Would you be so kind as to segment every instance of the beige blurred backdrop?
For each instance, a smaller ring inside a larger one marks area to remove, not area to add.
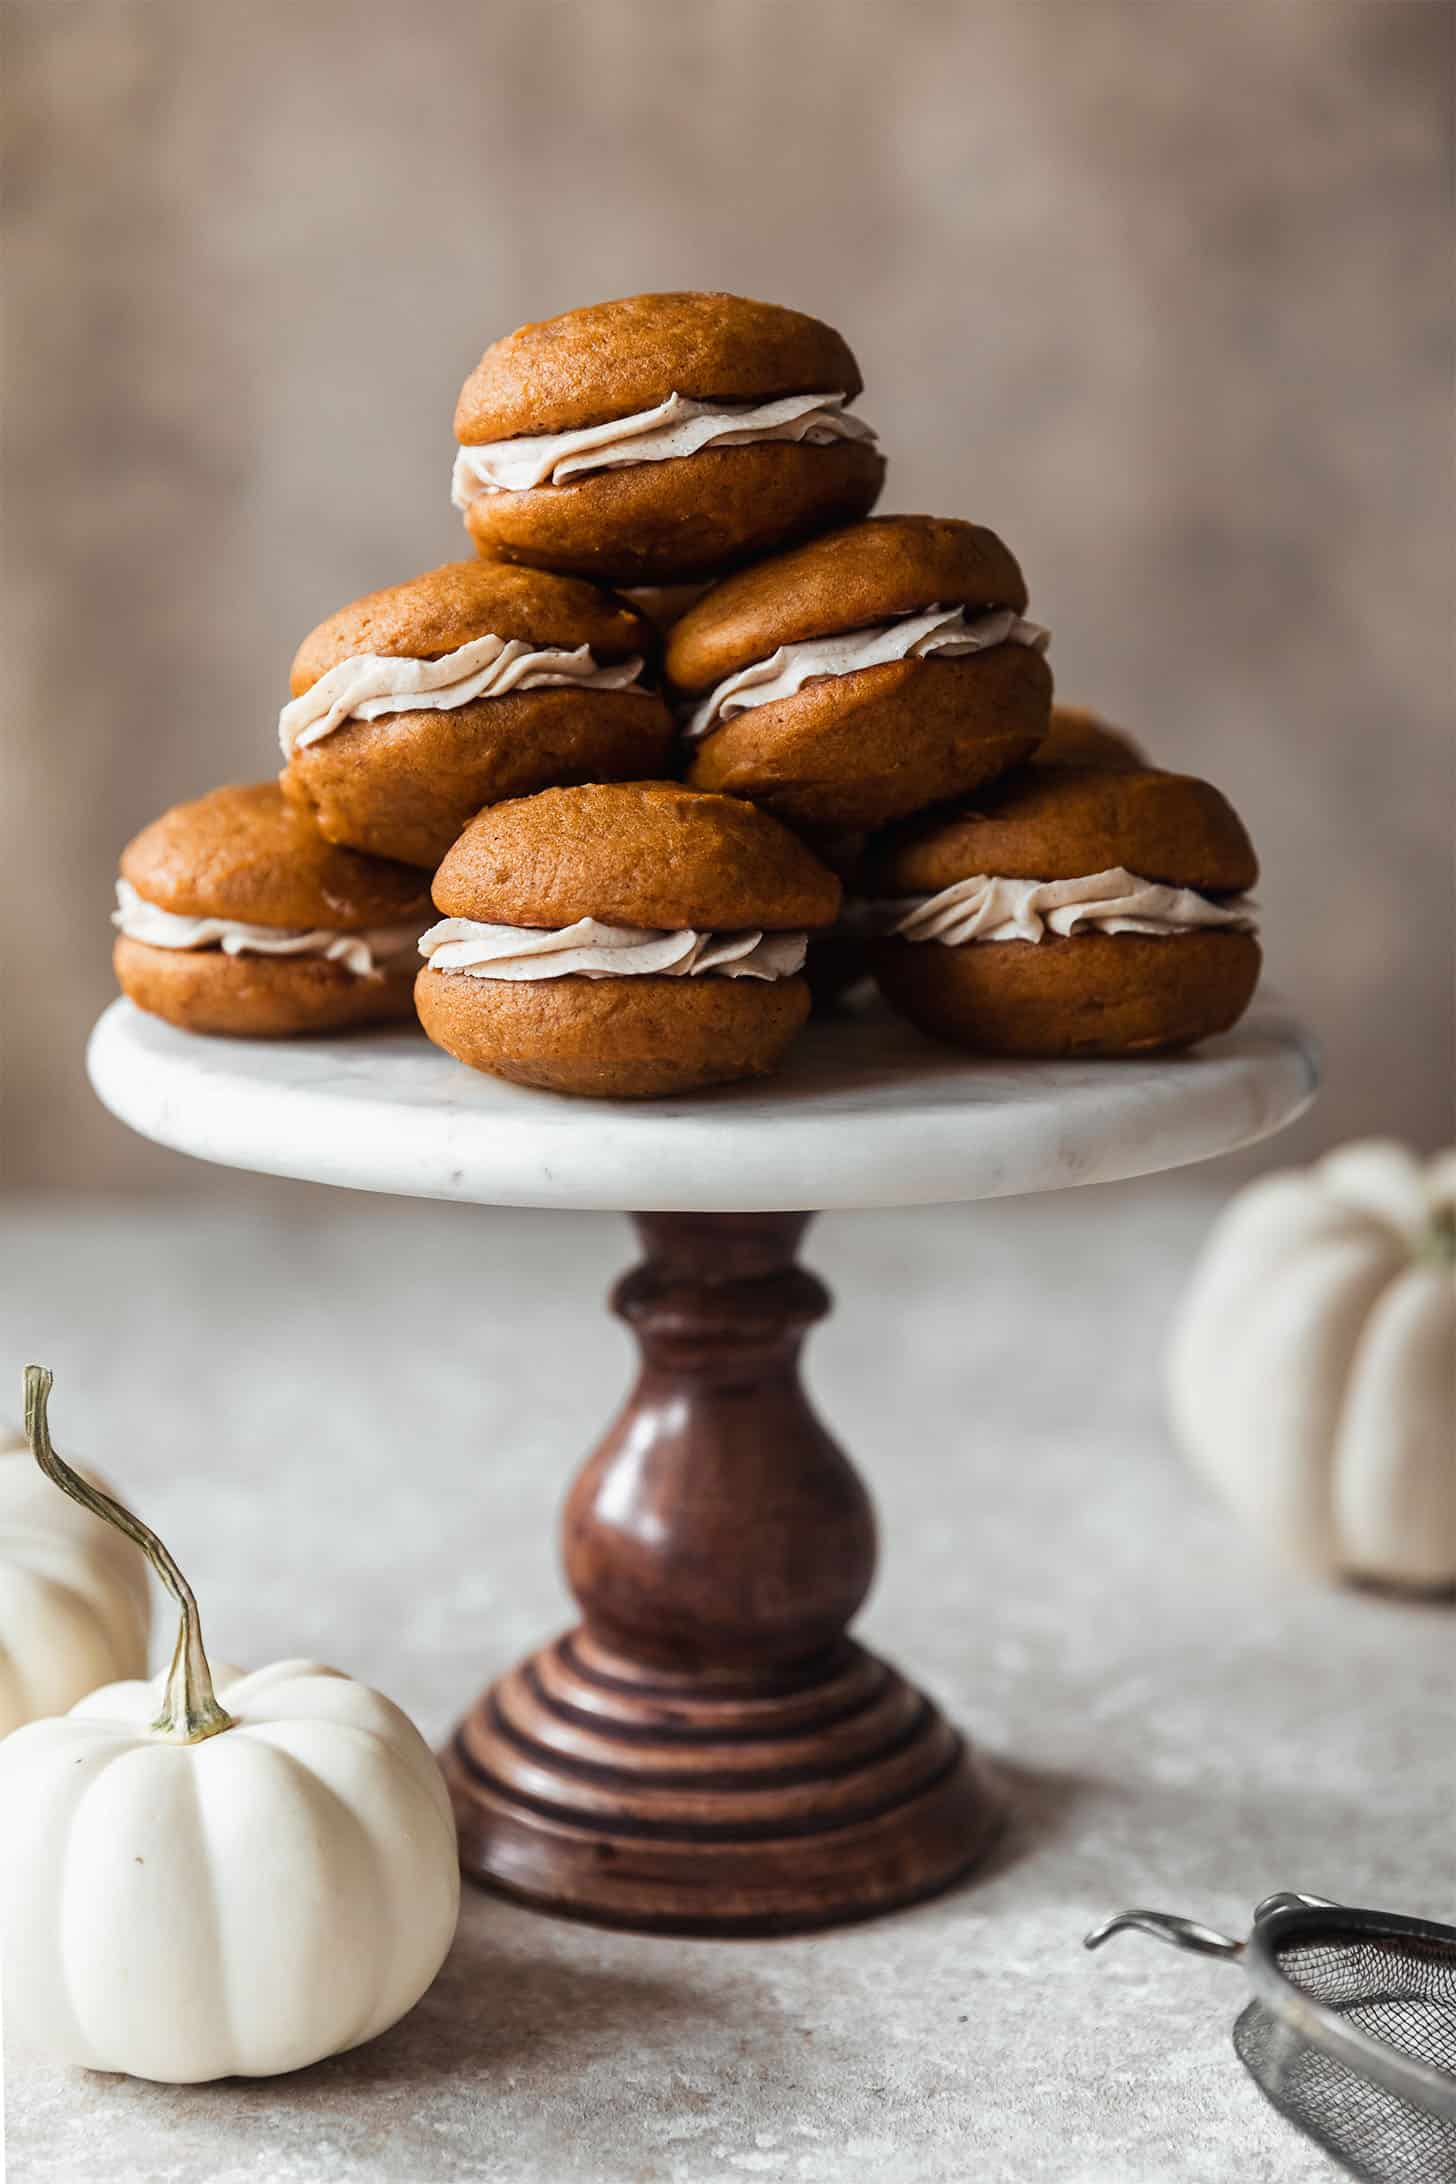
[[[463,550],[448,494],[453,396],[485,342],[525,319],[644,288],[729,287],[826,315],[851,337],[892,465],[884,506],[963,514],[1001,529],[1024,562],[1064,697],[1098,704],[1175,766],[1208,773],[1240,804],[1264,856],[1268,975],[1301,1005],[1328,1044],[1328,1093],[1286,1150],[1378,1128],[1432,1142],[1451,1133],[1453,784],[1448,655],[1453,563],[1445,430],[1452,331],[1446,206],[1454,13],[1431,0],[493,0],[248,0],[9,0],[3,752],[4,1163],[12,1185],[207,1187],[209,1173],[139,1145],[95,1107],[81,1073],[84,1033],[110,993],[107,918],[117,848],[164,804],[275,766],[275,718],[295,642],[335,605]]]

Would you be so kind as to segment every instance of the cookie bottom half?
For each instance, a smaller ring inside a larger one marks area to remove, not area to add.
[[[308,809],[325,840],[433,871],[475,814],[487,806],[555,786],[656,777],[665,767],[673,738],[671,719],[661,699],[653,692],[543,688],[475,701],[457,708],[405,711],[368,722],[352,720],[315,744],[296,750],[279,778],[287,798]]]
[[[799,828],[873,829],[922,809],[974,791],[1033,753],[1047,730],[1052,698],[1052,677],[1044,658],[1027,647],[1005,644],[967,658],[892,661],[808,684],[791,696],[744,712],[710,733],[698,746],[687,777],[692,787],[751,799],[780,819]]]
[[[615,584],[676,584],[714,576],[828,528],[856,521],[871,509],[883,483],[885,460],[866,443],[841,441],[827,447],[783,442],[705,450],[690,457],[606,469],[560,485],[484,494],[471,503],[465,521],[478,550],[486,556]]]
[[[182,950],[159,948],[122,935],[114,942],[113,966],[123,993],[137,1006],[185,1030],[201,1034],[268,1038],[325,1033],[409,1021],[413,1014],[414,959],[373,976],[358,976],[342,965],[316,956],[276,957],[224,954],[220,949]]]
[[[771,1072],[809,1013],[809,991],[802,976],[772,982],[721,978],[564,978],[546,981],[491,980],[425,967],[416,980],[415,999],[421,1025],[436,1044],[467,1066],[526,1085],[583,1097],[659,1098]]]
[[[1036,942],[973,943],[958,947],[891,939],[874,944],[874,974],[887,1001],[920,1029],[951,1044],[982,1054],[1047,1059],[1137,1054],[1183,1048],[1233,1027],[1247,1007],[1259,978],[1260,946],[1251,933],[1192,931],[1164,937],[1094,933]]]

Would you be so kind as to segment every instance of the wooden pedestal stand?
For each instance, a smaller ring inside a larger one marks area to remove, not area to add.
[[[804,1333],[829,1305],[823,1285],[794,1262],[808,1203],[826,1209],[940,1204],[1144,1174],[1246,1145],[1292,1121],[1313,1095],[1316,1061],[1297,1024],[1263,1013],[1193,1055],[1116,1063],[980,1063],[929,1045],[877,1010],[809,1024],[780,1077],[693,1099],[634,1104],[556,1099],[463,1070],[411,1031],[273,1042],[192,1037],[117,1001],[97,1024],[87,1056],[94,1086],[109,1109],[146,1135],[207,1160],[357,1188],[471,1204],[638,1209],[646,1257],[615,1293],[644,1353],[638,1386],[567,1501],[565,1559],[584,1625],[508,1674],[463,1722],[447,1756],[467,1871],[544,1907],[632,1927],[723,1933],[798,1929],[866,1916],[942,1888],[983,1854],[998,1821],[996,1790],[927,1699],[845,1635],[874,1571],[874,1518],[856,1473],[807,1405],[796,1370]]]
[[[636,1388],[568,1496],[564,1522],[565,1569],[585,1621],[501,1679],[464,1720],[445,1759],[468,1873],[557,1910],[644,1928],[721,1933],[801,1929],[867,1915],[942,1889],[982,1854],[1000,1819],[999,1798],[957,1734],[911,1684],[845,1635],[874,1575],[876,1524],[865,1486],[806,1401],[797,1366],[805,1331],[830,1308],[824,1284],[794,1261],[807,1214],[637,1215],[647,1258],[617,1284],[612,1304],[634,1329],[644,1357]]]

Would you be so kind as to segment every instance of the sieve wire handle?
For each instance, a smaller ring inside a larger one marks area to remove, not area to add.
[[[1190,1918],[1148,1909],[1132,1909],[1109,1918],[1084,1936],[1084,1948],[1096,1949],[1120,1931],[1139,1931],[1183,1951],[1233,1961],[1242,1960],[1246,1944]]]

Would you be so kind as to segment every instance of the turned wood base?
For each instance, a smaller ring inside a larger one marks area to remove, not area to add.
[[[596,1648],[579,1630],[532,1657],[498,1683],[462,1725],[446,1758],[467,1873],[553,1911],[640,1929],[712,1934],[787,1932],[872,1916],[939,1891],[968,1871],[996,1832],[1002,1813],[997,1795],[944,1718],[891,1667],[851,1642],[792,1677],[717,1688],[697,1678],[651,1678]]]
[[[636,1389],[567,1501],[564,1559],[586,1622],[503,1677],[467,1716],[444,1756],[467,1874],[550,1910],[631,1928],[715,1934],[803,1930],[865,1917],[937,1892],[969,1870],[995,1835],[1003,1812],[995,1786],[927,1698],[844,1634],[874,1570],[874,1521],[862,1483],[810,1409],[798,1378],[797,1355],[807,1325],[829,1308],[827,1291],[792,1258],[807,1215],[657,1215],[638,1217],[649,1257],[619,1284],[613,1302],[637,1333],[645,1359]]]

